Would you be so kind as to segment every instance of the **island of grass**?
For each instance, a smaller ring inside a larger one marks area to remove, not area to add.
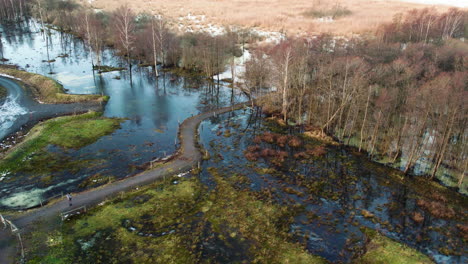
[[[13,66],[0,66],[0,74],[10,76],[19,79],[30,87],[35,97],[41,102],[54,104],[59,103],[75,103],[89,101],[107,101],[109,97],[98,95],[86,95],[66,94],[62,85],[56,81],[48,77],[41,75],[19,70]]]
[[[57,158],[46,150],[47,146],[53,145],[68,149],[77,149],[93,143],[103,136],[110,134],[119,127],[123,119],[109,118],[102,117],[102,113],[90,112],[80,115],[59,117],[40,123],[33,127],[24,140],[6,153],[4,157],[0,162],[0,172],[10,172],[29,171],[40,172],[42,167],[53,168],[54,161],[58,165],[62,165],[66,162]]]
[[[403,263],[408,264],[426,264],[435,263],[430,258],[414,249],[391,239],[384,236],[374,230],[366,228],[364,231],[369,239],[366,249],[366,253],[358,259],[355,263],[372,264],[399,264]]]
[[[96,65],[92,68],[97,71],[99,72],[97,73],[102,73],[116,71],[121,71],[127,69],[122,67],[116,67],[103,65],[97,66],[99,65]]]

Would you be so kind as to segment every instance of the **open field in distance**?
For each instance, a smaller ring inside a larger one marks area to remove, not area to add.
[[[83,4],[87,4],[97,9],[113,10],[126,2],[135,12],[149,12],[160,13],[173,19],[189,15],[205,15],[204,23],[220,25],[238,25],[252,27],[258,27],[265,30],[276,31],[283,30],[290,34],[303,33],[317,33],[328,32],[336,34],[347,35],[355,33],[364,33],[375,28],[379,23],[391,21],[394,15],[416,8],[423,8],[431,6],[442,12],[451,7],[447,5],[433,5],[410,3],[411,0],[400,1],[386,0],[260,0],[253,1],[241,0],[137,0],[130,1],[121,0],[80,0]],[[343,16],[334,19],[317,17],[309,14],[330,14],[326,12],[337,7],[351,11]],[[423,0],[427,2],[439,3],[439,0]],[[456,5],[456,1],[446,3]],[[424,2],[421,0],[413,0],[417,2]]]

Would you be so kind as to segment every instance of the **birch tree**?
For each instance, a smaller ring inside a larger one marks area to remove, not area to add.
[[[134,37],[135,25],[135,16],[132,10],[127,5],[123,5],[114,12],[113,19],[113,23],[115,27],[115,39],[124,56],[126,57],[130,73],[131,77],[131,58],[134,47],[135,35]]]

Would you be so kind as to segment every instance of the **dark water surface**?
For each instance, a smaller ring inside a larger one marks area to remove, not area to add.
[[[220,87],[219,96],[210,90],[207,82],[200,78],[184,78],[168,73],[158,79],[154,78],[152,68],[133,67],[131,81],[128,71],[93,74],[91,63],[92,55],[82,41],[71,35],[51,30],[45,37],[39,31],[39,26],[33,21],[21,25],[1,26],[4,58],[9,59],[8,63],[15,64],[28,71],[48,76],[60,82],[71,94],[100,94],[109,95],[110,99],[103,112],[106,117],[118,117],[126,119],[118,130],[90,145],[78,150],[64,150],[51,145],[48,150],[70,161],[84,161],[81,166],[55,171],[50,175],[22,173],[12,174],[7,171],[0,174],[3,178],[0,184],[0,208],[26,208],[38,205],[41,199],[45,199],[61,192],[72,192],[84,189],[78,185],[86,179],[93,176],[102,179],[117,179],[142,170],[140,166],[156,158],[162,158],[175,152],[178,124],[188,117],[195,115],[208,109],[231,104],[231,89]],[[107,48],[103,55],[103,65],[126,67],[124,63]],[[235,95],[234,102],[245,100],[241,95]],[[47,183],[40,180],[47,176]]]
[[[465,212],[456,211],[458,217],[440,218],[432,215],[417,204],[420,194],[404,183],[413,179],[400,180],[391,176],[399,171],[369,161],[365,155],[357,155],[346,149],[330,146],[325,147],[326,153],[320,157],[298,158],[293,155],[305,150],[307,145],[321,144],[312,140],[303,140],[302,146],[295,148],[255,141],[255,136],[271,130],[271,126],[266,126],[261,118],[255,118],[255,112],[240,110],[233,113],[227,113],[203,122],[200,126],[200,137],[211,158],[203,164],[205,171],[202,175],[202,180],[205,184],[214,188],[214,182],[206,169],[212,166],[223,172],[225,177],[235,174],[246,175],[250,182],[243,187],[256,191],[273,190],[270,194],[277,202],[286,206],[300,205],[304,207],[304,211],[296,216],[294,222],[290,227],[290,231],[298,241],[304,244],[311,253],[319,255],[334,263],[351,261],[354,255],[363,249],[365,238],[362,227],[368,227],[379,231],[385,235],[414,247],[432,257],[439,263],[467,263],[468,259],[465,253],[468,249],[459,226],[467,224]],[[267,158],[261,158],[253,162],[246,160],[244,152],[247,148],[254,145],[271,149],[284,151],[289,154],[282,166],[276,166]],[[416,223],[412,216],[417,211],[425,219]],[[463,201],[466,206],[466,197],[458,196]],[[273,171],[262,170],[276,168]]]

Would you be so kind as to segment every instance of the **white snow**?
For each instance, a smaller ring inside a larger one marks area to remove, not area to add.
[[[332,16],[328,16],[324,17],[321,17],[316,19],[317,22],[330,23],[334,22],[334,20]]]
[[[284,33],[272,31],[266,31],[258,29],[252,29],[251,32],[265,39],[262,41],[266,43],[277,44],[286,39],[286,35]]]
[[[401,0],[399,1],[407,2],[418,3],[422,4],[437,5],[445,5],[457,7],[464,8],[468,7],[468,1],[466,0]]]
[[[187,16],[179,17],[177,26],[180,31],[185,32],[197,32],[206,33],[212,36],[216,36],[221,35],[225,33],[224,27],[219,26],[211,24],[205,24],[206,15],[193,15],[189,12]]]
[[[212,36],[218,36],[226,33],[226,28],[223,26],[215,25],[210,23],[206,23],[206,15],[193,15],[189,12],[187,16],[183,16],[178,18],[177,27],[180,31],[185,32],[195,32],[206,33]],[[264,42],[269,43],[277,44],[278,43],[286,38],[285,34],[280,32],[270,31],[266,31],[254,28],[250,30],[252,34],[257,35],[264,38]],[[234,31],[242,29],[240,27],[232,26],[231,25],[230,29]]]
[[[0,76],[9,78],[21,81],[21,79],[15,77],[10,75],[0,73]]]

